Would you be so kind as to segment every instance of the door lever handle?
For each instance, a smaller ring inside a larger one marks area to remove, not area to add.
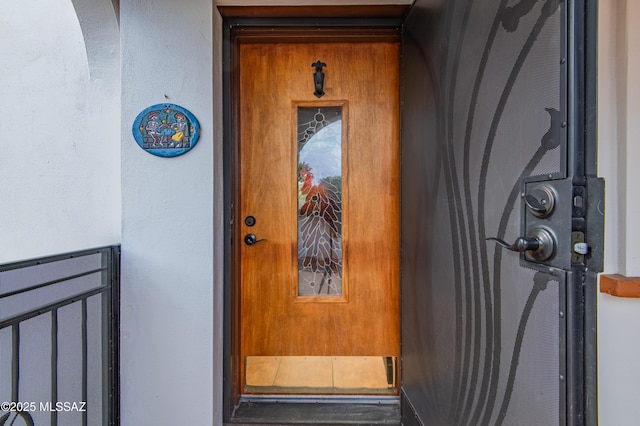
[[[513,244],[510,244],[503,240],[498,238],[490,237],[485,239],[495,241],[498,245],[511,251],[518,252],[523,252],[531,250],[535,250],[539,249],[540,245],[540,241],[536,238],[529,238],[521,237],[517,238]]]
[[[518,237],[512,245],[501,239],[493,237],[486,238],[486,240],[492,240],[502,247],[515,252],[529,252],[529,255],[534,259],[538,261],[544,261],[548,260],[554,256],[556,249],[556,242],[555,235],[549,230],[542,228],[535,228],[528,233],[527,237]]]
[[[265,241],[267,240],[265,239],[257,239],[256,235],[254,234],[248,234],[244,236],[244,241],[246,245],[251,246],[260,242]]]

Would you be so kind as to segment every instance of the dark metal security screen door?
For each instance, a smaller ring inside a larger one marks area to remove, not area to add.
[[[584,58],[577,48],[583,29],[585,4],[556,0],[465,0],[442,2],[418,0],[407,17],[403,37],[404,75],[402,145],[402,298],[403,420],[404,424],[491,426],[586,424],[589,384],[582,381],[591,356],[583,350],[593,336],[585,335],[584,325],[595,280],[593,273],[585,273],[587,265],[601,262],[601,245],[586,224],[601,220],[601,181],[590,177],[596,163],[585,155],[584,98],[575,93],[584,75]]]

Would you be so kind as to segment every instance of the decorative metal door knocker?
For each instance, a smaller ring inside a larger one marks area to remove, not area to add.
[[[321,69],[326,66],[326,63],[322,62],[319,60],[311,65],[315,68],[314,79],[314,86],[315,90],[314,95],[319,98],[323,96],[325,93],[323,89],[324,83],[324,74]]]

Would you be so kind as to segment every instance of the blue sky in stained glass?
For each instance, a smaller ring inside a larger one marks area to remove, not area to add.
[[[334,176],[341,176],[342,172],[341,145],[342,134],[341,125],[341,120],[338,120],[321,129],[304,145],[299,154],[299,162],[307,163],[312,171],[315,185],[321,179]]]

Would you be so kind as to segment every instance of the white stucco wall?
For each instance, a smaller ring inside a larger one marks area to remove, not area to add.
[[[213,142],[213,82],[212,2],[208,0],[181,2],[170,0],[143,1],[120,0],[122,79],[122,272],[121,311],[121,425],[211,425],[214,418],[213,376],[214,354],[213,289],[214,283],[213,250],[214,221],[213,202],[214,189]],[[163,158],[148,154],[137,146],[131,132],[131,126],[138,113],[147,107],[158,103],[174,103],[190,110],[199,121],[201,128],[200,140],[192,150],[179,157]]]
[[[640,28],[637,23],[640,16],[640,3],[635,0],[599,0],[599,172],[606,180],[606,226],[605,273],[618,273],[629,276],[640,276],[640,252],[636,242],[640,240],[640,191],[637,186],[640,181],[640,119],[640,52],[637,48],[640,44]],[[599,360],[599,408],[600,426],[636,426],[640,420],[640,364],[637,359],[640,351],[640,300],[619,298],[600,293],[598,298],[599,308],[598,326]]]
[[[110,2],[98,0],[101,18],[95,30],[102,30],[102,36],[86,46],[71,0],[33,0],[28,2],[3,2],[3,11],[0,15],[0,95],[0,183],[0,263],[117,243],[120,239],[120,183],[119,160],[120,156],[119,107],[118,31],[116,17]],[[86,48],[93,49],[101,59],[99,76],[91,72]]]

